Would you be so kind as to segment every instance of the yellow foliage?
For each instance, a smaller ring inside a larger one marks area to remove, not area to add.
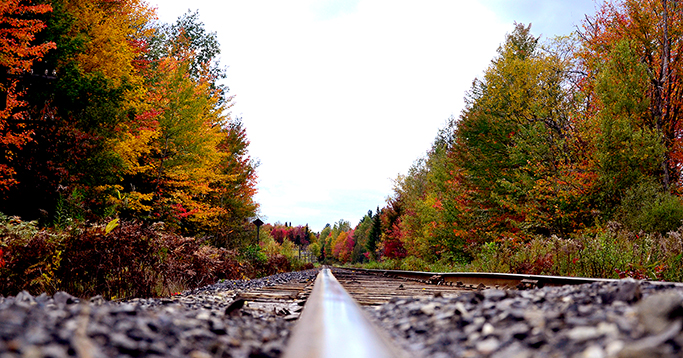
[[[152,167],[149,163],[141,163],[140,157],[147,155],[151,152],[151,144],[159,135],[158,131],[149,129],[142,129],[136,135],[132,133],[128,132],[123,133],[121,137],[111,143],[113,149],[125,163],[124,174],[133,174],[148,172]]]
[[[124,188],[120,185],[104,185],[93,188],[93,193],[99,193],[106,197],[106,203],[111,206],[132,211],[140,214],[148,212],[152,209],[150,205],[144,204],[145,202],[149,203],[153,198],[153,193],[141,193],[133,190],[129,192],[124,193]]]
[[[149,22],[156,17],[155,12],[142,0],[125,0],[114,3],[116,4],[92,0],[76,0],[66,2],[66,9],[76,20],[70,35],[74,36],[85,34],[85,50],[77,55],[75,59],[84,73],[100,73],[116,87],[121,86],[124,80],[133,85],[127,92],[126,96],[132,107],[141,105],[145,92],[143,84],[144,79],[134,66],[134,61],[139,54],[140,49],[135,46],[136,41],[145,37],[150,33]]]

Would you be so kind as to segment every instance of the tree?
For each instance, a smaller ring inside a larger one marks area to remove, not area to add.
[[[377,259],[376,253],[377,247],[380,241],[381,237],[381,220],[380,215],[381,213],[378,205],[375,215],[372,216],[372,226],[369,232],[367,240],[366,248],[372,258],[373,259]]]
[[[40,218],[54,222],[67,216],[92,219],[112,215],[113,209],[108,201],[120,179],[123,162],[115,150],[119,137],[135,127],[133,119],[144,102],[144,93],[141,74],[133,63],[142,50],[142,44],[133,40],[144,33],[153,13],[141,1],[133,0],[106,3],[86,0],[76,2],[52,1],[53,12],[40,17],[48,27],[37,35],[37,41],[54,42],[56,49],[46,54],[41,62],[34,66],[34,73],[49,73],[53,80],[49,85],[29,86],[26,96],[35,140],[17,153],[22,163],[17,169],[17,178],[22,183],[10,192],[1,210],[28,218]]]
[[[566,187],[582,187],[586,185],[578,175],[584,156],[572,150],[579,148],[575,128],[577,108],[577,88],[571,76],[574,64],[571,51],[562,51],[568,46],[562,42],[542,48],[537,38],[531,35],[529,26],[518,25],[499,50],[499,55],[487,70],[482,81],[475,81],[466,107],[457,125],[453,150],[454,172],[459,176],[456,180],[464,187],[465,198],[472,222],[464,229],[476,231],[475,238],[482,241],[492,241],[505,237],[523,241],[537,234],[563,234],[581,227],[572,221],[586,220],[585,216],[567,217],[564,212],[569,208],[577,208],[584,190],[567,190]]]
[[[372,210],[368,210],[368,212],[358,224],[354,229],[354,238],[355,244],[350,258],[351,262],[366,262],[369,258],[369,254],[367,250],[367,245],[370,231],[373,225],[373,218]]]
[[[613,105],[622,106],[625,88],[619,88],[619,80],[614,77],[617,73],[629,76],[625,82],[632,98],[640,101],[637,114],[631,116],[629,125],[657,136],[665,149],[660,157],[658,174],[664,190],[678,192],[681,186],[681,107],[683,103],[682,79],[680,74],[683,66],[680,55],[683,44],[683,4],[677,1],[659,0],[624,0],[613,3],[606,3],[594,17],[587,18],[581,35],[583,48],[581,59],[588,79],[594,79],[585,83],[585,91],[596,99],[590,108],[597,116]],[[613,90],[616,98],[608,98]],[[626,109],[616,107],[617,112]],[[605,92],[605,85],[611,88]],[[620,62],[615,62],[615,54]]]
[[[650,99],[644,95],[649,83],[646,67],[638,61],[629,42],[623,41],[613,48],[610,58],[598,74],[595,85],[596,103],[600,108],[595,117],[596,133],[596,156],[600,193],[604,210],[611,210],[616,207],[627,189],[649,179],[658,177],[665,151],[664,144],[658,129],[643,125],[650,113]]]
[[[318,241],[320,245],[320,250],[319,261],[323,262],[330,257],[326,254],[329,252],[329,239],[332,233],[332,227],[328,222],[321,231],[318,238]]]
[[[3,26],[0,30],[0,74],[5,77],[0,80],[0,146],[2,154],[0,158],[0,198],[4,199],[8,190],[17,184],[15,162],[17,158],[17,154],[32,138],[32,132],[24,123],[29,120],[29,114],[24,107],[29,104],[22,99],[25,95],[25,91],[21,89],[20,78],[32,77],[34,63],[41,60],[48,51],[55,48],[55,43],[49,41],[36,44],[36,34],[45,28],[45,23],[39,19],[30,17],[51,12],[53,7],[45,4],[37,5],[28,5],[24,0],[8,0],[0,4],[0,22]]]

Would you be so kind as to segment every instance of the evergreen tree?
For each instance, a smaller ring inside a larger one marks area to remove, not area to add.
[[[381,212],[380,212],[379,205],[376,210],[376,214],[372,218],[373,222],[367,240],[366,248],[367,250],[373,258],[376,258],[376,253],[377,245],[380,241],[381,235],[381,220],[380,216]]]

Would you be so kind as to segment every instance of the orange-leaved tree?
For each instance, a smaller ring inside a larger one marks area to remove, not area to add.
[[[23,91],[20,84],[22,77],[31,77],[33,63],[40,60],[51,49],[55,49],[55,44],[51,42],[35,43],[35,34],[45,29],[45,24],[40,20],[32,18],[26,14],[42,14],[52,11],[51,6],[43,4],[39,5],[31,5],[28,1],[18,0],[7,0],[0,3],[0,100],[0,146],[2,154],[0,158],[0,196],[17,182],[14,176],[16,172],[13,166],[17,153],[31,138],[32,132],[23,122],[27,120],[27,112],[22,107],[27,104],[22,99]]]

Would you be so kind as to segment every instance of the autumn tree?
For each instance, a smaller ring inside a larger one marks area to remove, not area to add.
[[[365,215],[354,229],[354,238],[355,244],[351,256],[351,262],[364,262],[368,260],[370,255],[367,250],[367,246],[369,235],[373,225],[373,215],[372,210],[369,210],[367,214]]]
[[[582,60],[590,78],[606,78],[600,73],[610,69],[604,66],[615,54],[620,54],[622,61],[628,56],[634,58],[627,65],[636,67],[621,67],[620,74],[630,75],[625,71],[635,70],[640,82],[639,88],[630,88],[637,91],[629,94],[647,101],[646,110],[633,119],[633,124],[640,128],[648,128],[656,132],[667,151],[660,159],[660,180],[665,188],[672,186],[675,192],[679,187],[680,167],[677,163],[679,142],[681,97],[680,82],[681,61],[680,50],[683,45],[682,34],[683,29],[682,4],[676,1],[660,0],[625,0],[612,3],[605,3],[596,15],[587,19],[581,32],[583,45]],[[587,82],[586,91],[599,91],[597,86],[600,82]],[[599,98],[593,109],[600,112],[605,106]]]
[[[612,3],[605,3],[595,16],[588,17],[580,34],[582,41],[581,62],[586,75],[584,91],[590,99],[588,128],[595,135],[596,161],[604,216],[610,218],[619,210],[622,218],[639,216],[641,209],[631,212],[620,206],[624,198],[637,192],[648,193],[652,182],[659,182],[661,194],[643,197],[645,207],[659,200],[674,194],[679,194],[681,186],[681,108],[683,101],[680,52],[683,45],[683,6],[680,2],[663,0],[625,0]],[[677,228],[676,223],[667,230]],[[679,221],[669,218],[673,222]]]
[[[465,186],[474,224],[469,227],[485,228],[476,235],[486,241],[504,237],[525,240],[530,235],[539,234],[566,233],[581,227],[575,221],[588,220],[583,216],[567,217],[566,212],[576,209],[581,199],[581,190],[575,191],[567,190],[575,185],[584,186],[575,176],[580,171],[576,168],[582,160],[571,150],[578,147],[574,129],[574,117],[576,109],[576,89],[568,75],[573,68],[571,53],[565,55],[554,50],[552,46],[540,46],[538,38],[531,35],[530,26],[518,25],[507,38],[481,81],[475,81],[466,107],[457,126],[453,157],[460,176],[460,184]],[[589,212],[586,206],[581,213]]]
[[[43,16],[47,29],[40,34],[41,41],[50,41],[56,43],[56,50],[49,53],[35,70],[53,72],[56,78],[51,86],[33,86],[27,94],[32,104],[28,109],[32,116],[36,141],[25,147],[19,155],[22,159],[22,166],[16,170],[22,184],[9,194],[5,210],[29,218],[40,218],[39,209],[46,220],[59,221],[59,217],[74,216],[91,219],[112,214],[111,206],[107,202],[113,185],[120,180],[122,162],[114,147],[122,134],[127,132],[133,118],[143,103],[144,92],[141,75],[134,63],[143,49],[142,43],[134,41],[144,35],[153,12],[140,1],[129,0],[103,3],[94,1],[52,1],[53,12]]]
[[[332,227],[328,222],[318,235],[318,241],[320,253],[319,257],[319,261],[323,262],[328,259],[327,253],[329,250],[329,239],[332,233]]]
[[[7,0],[0,4],[0,69],[0,73],[3,77],[0,81],[0,146],[2,154],[0,158],[0,197],[4,200],[8,190],[17,184],[15,164],[18,153],[26,143],[32,140],[32,131],[26,124],[31,118],[25,107],[28,103],[24,99],[26,92],[23,87],[34,75],[34,64],[42,59],[48,51],[55,48],[54,42],[36,42],[36,34],[45,28],[45,23],[34,16],[52,11],[52,7],[46,4],[32,5],[28,1],[16,0]]]
[[[431,148],[425,157],[417,160],[411,167],[406,175],[401,175],[395,180],[394,197],[401,197],[404,209],[401,218],[401,227],[404,232],[403,243],[408,254],[432,261],[447,257],[459,260],[463,258],[465,242],[463,238],[458,235],[461,223],[457,222],[464,216],[457,206],[457,195],[458,188],[453,185],[453,162],[450,157],[454,140],[456,119],[451,117],[444,128],[440,129]]]
[[[183,16],[174,24],[166,25],[154,21],[155,13],[143,0],[85,1],[52,1],[53,13],[45,14],[47,7],[30,7],[21,14],[28,18],[36,17],[29,25],[39,29],[41,20],[48,26],[34,42],[47,44],[23,55],[26,61],[39,58],[53,41],[57,49],[47,54],[36,68],[41,71],[49,69],[53,83],[49,86],[32,86],[27,93],[34,140],[15,153],[18,158],[14,178],[20,182],[7,196],[0,209],[10,214],[41,219],[59,226],[82,220],[100,220],[117,216],[148,221],[163,220],[168,227],[189,235],[205,235],[213,238],[213,244],[221,246],[240,246],[246,242],[246,225],[259,207],[253,199],[256,189],[256,162],[250,158],[245,128],[239,119],[232,119],[229,109],[233,101],[223,84],[224,72],[217,58],[220,52],[215,33],[207,32],[196,13]]]

